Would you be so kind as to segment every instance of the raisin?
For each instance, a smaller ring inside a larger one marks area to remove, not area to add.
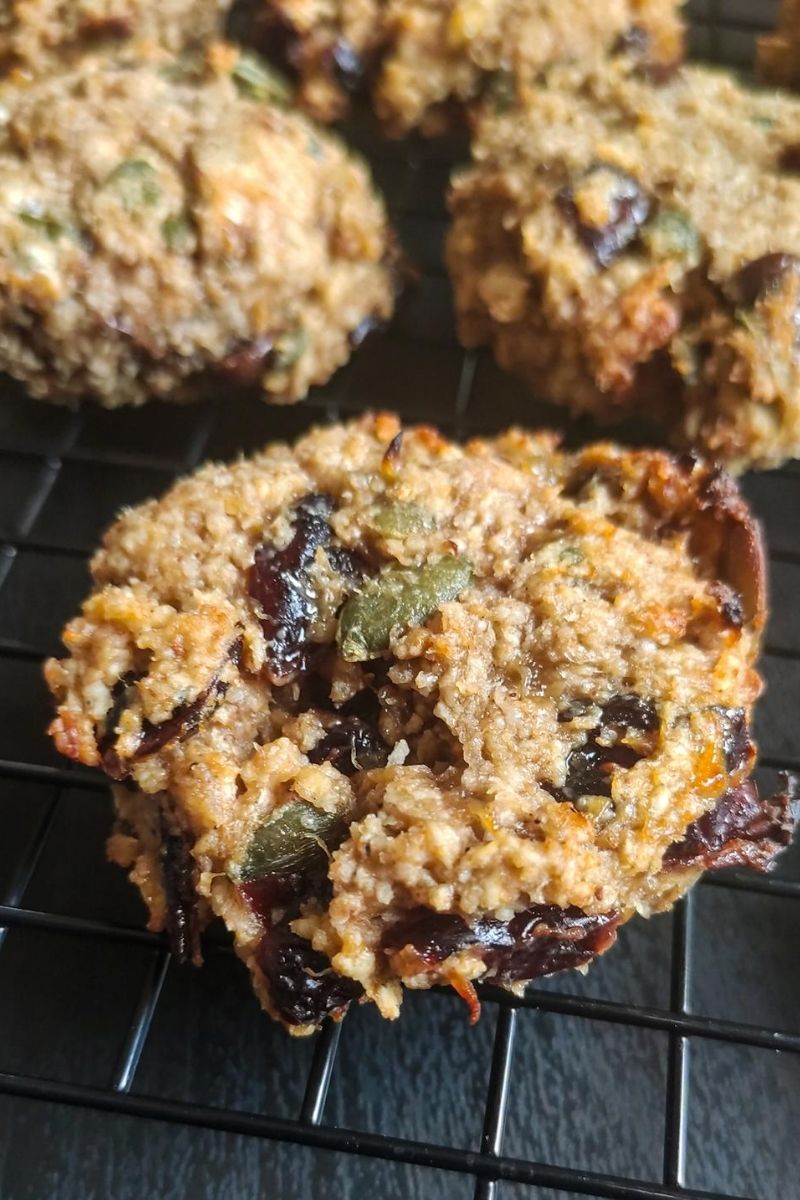
[[[163,886],[166,899],[166,923],[172,952],[179,964],[200,963],[200,930],[196,886],[196,865],[190,851],[190,842],[185,835],[171,829],[163,813],[161,817],[161,842],[159,854]]]
[[[302,902],[314,897],[322,903],[328,903],[332,894],[332,886],[327,874],[327,858],[319,869],[305,868],[301,871],[290,871],[276,872],[258,879],[236,885],[237,889],[266,931],[279,919],[293,919],[299,914]]]
[[[780,169],[790,172],[800,172],[800,143],[790,143],[783,147],[779,156],[778,163]]]
[[[381,463],[380,471],[382,478],[388,482],[394,482],[398,476],[404,434],[402,430],[393,437],[384,454]]]
[[[102,769],[112,779],[121,780],[127,775],[128,771],[116,751],[116,731],[123,713],[131,704],[135,697],[134,684],[143,677],[140,673],[129,672],[115,684],[111,694],[112,705],[104,720],[102,729],[98,733],[97,740]]]
[[[599,266],[607,268],[621,252],[637,238],[650,213],[651,201],[634,177],[612,165],[600,162],[594,165],[577,181],[566,186],[558,193],[557,202],[564,213],[571,221],[580,240],[592,253]],[[583,219],[580,200],[581,193],[590,191],[596,201],[603,200],[609,219],[602,225],[588,223]]]
[[[376,315],[369,315],[361,320],[357,326],[349,332],[349,342],[351,349],[356,349],[360,347],[369,336],[385,327],[386,323],[382,318]]]
[[[604,726],[621,726],[647,732],[656,731],[660,724],[657,712],[652,702],[632,693],[616,696],[602,707],[603,721]]]
[[[143,719],[136,749],[127,761],[122,759],[115,749],[116,731],[124,710],[132,704],[135,698],[134,684],[144,676],[131,672],[118,682],[112,693],[112,707],[104,723],[104,730],[98,740],[103,770],[112,778],[120,780],[129,774],[131,764],[157,752],[170,742],[184,739],[196,731],[204,717],[209,715],[226,694],[229,685],[218,677],[228,660],[238,664],[242,646],[242,640],[238,638],[231,648],[222,667],[212,678],[208,686],[192,701],[178,707],[166,721],[156,724]]]
[[[755,755],[755,748],[750,738],[746,714],[744,709],[718,709],[723,721],[723,747],[726,770],[731,774],[736,774],[752,761]]]
[[[330,49],[329,58],[331,74],[337,83],[346,91],[353,93],[360,91],[364,84],[366,72],[365,64],[362,58],[355,49],[347,40],[342,38],[337,40]]]
[[[325,736],[308,754],[309,760],[316,764],[328,762],[345,775],[352,776],[357,772],[385,766],[389,755],[390,749],[376,730],[359,717],[351,716],[338,721],[329,730]]]
[[[249,594],[256,604],[267,643],[267,673],[272,683],[279,684],[288,682],[296,675],[308,669],[315,649],[309,634],[318,609],[308,573],[319,547],[328,547],[331,539],[329,520],[333,507],[332,498],[322,494],[309,494],[298,502],[294,510],[294,535],[286,547],[281,550],[266,542],[257,548],[249,575]]]
[[[361,985],[336,973],[324,955],[313,950],[309,943],[292,932],[287,923],[281,923],[264,935],[256,954],[258,964],[268,982],[270,1002],[280,1018],[290,1025],[317,1025],[327,1016],[341,1017],[351,1002],[362,994]]]
[[[633,694],[624,694],[613,698],[603,706],[601,723],[590,732],[585,743],[570,752],[567,761],[567,780],[561,788],[547,782],[542,784],[558,801],[575,803],[583,796],[592,795],[610,798],[614,767],[629,769],[645,756],[643,751],[620,741],[612,745],[603,745],[600,739],[612,732],[621,737],[628,728],[645,733],[652,733],[658,730],[660,722],[655,708],[651,702]]]
[[[777,252],[765,255],[744,265],[733,278],[732,283],[733,292],[738,303],[748,309],[753,308],[757,302],[780,288],[789,274],[800,274],[800,258],[790,254]]]
[[[767,871],[775,854],[790,843],[795,825],[800,817],[800,797],[797,780],[784,775],[782,792],[772,798],[761,798],[754,782],[749,780],[725,792],[713,810],[689,825],[683,840],[668,847],[663,859],[664,869],[748,867]]]
[[[644,59],[650,51],[651,38],[648,30],[637,24],[633,24],[624,32],[620,35],[614,47],[614,53],[627,53],[638,59]]]
[[[536,905],[517,914],[508,923],[485,917],[468,922],[456,914],[438,913],[422,908],[412,910],[409,915],[388,930],[382,948],[391,955],[409,946],[415,952],[422,968],[435,969],[454,953],[468,948],[482,958],[488,968],[483,979],[494,979],[502,984],[530,980],[562,970],[583,965],[613,944],[620,915],[614,912],[592,917],[574,906],[564,909],[550,905]]]
[[[218,368],[219,372],[240,386],[246,386],[258,383],[271,364],[273,356],[273,340],[266,335],[237,345],[220,363]]]
[[[360,586],[368,572],[368,566],[364,559],[356,552],[345,547],[327,547],[327,555],[332,567],[353,587]]]

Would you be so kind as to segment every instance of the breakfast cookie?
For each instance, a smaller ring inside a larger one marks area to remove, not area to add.
[[[343,363],[370,327],[390,317],[395,297],[395,252],[384,209],[364,166],[340,141],[281,105],[280,81],[255,57],[218,43],[204,64],[83,60],[77,69],[0,93],[6,112],[0,138],[0,369],[18,378],[34,396],[71,403],[87,396],[108,407],[142,403],[149,397],[193,399],[206,383],[228,381],[259,386],[270,401],[296,401]]]
[[[404,987],[453,986],[477,1015],[476,981],[516,988],[534,977],[585,964],[611,946],[622,922],[667,908],[709,867],[738,864],[764,868],[791,834],[790,796],[761,801],[752,780],[751,710],[762,686],[754,665],[764,620],[763,562],[759,531],[731,480],[695,460],[601,444],[566,454],[553,434],[510,433],[460,447],[428,427],[403,429],[387,413],[309,432],[292,448],[281,443],[229,466],[208,465],[157,499],[122,514],[91,563],[95,588],[63,635],[70,656],[45,667],[58,710],[50,731],[60,752],[113,778],[118,820],[108,850],[138,886],[150,910],[150,929],[167,929],[180,958],[200,961],[199,933],[212,912],[229,926],[264,1008],[296,1034],[310,1033],[327,1014],[339,1018],[353,999],[372,1000],[387,1018],[397,1017]]]
[[[232,28],[293,69],[299,80],[299,102],[322,121],[343,117],[355,95],[364,94],[388,130],[399,134],[417,126],[434,133],[451,124],[453,109],[473,102],[488,92],[510,103],[514,93],[555,62],[585,64],[614,52],[633,68],[658,77],[671,70],[683,56],[682,0],[543,0],[336,0],[244,0]]]
[[[800,87],[800,0],[782,0],[778,25],[775,32],[762,36],[758,41],[757,60],[758,74],[762,79],[783,87]]]
[[[73,0],[4,0],[0,6],[0,70],[16,72],[17,79],[50,73],[86,52],[111,51],[128,44],[157,45],[177,53],[211,39],[220,29],[230,0]]]
[[[499,364],[519,374],[544,397],[608,421],[639,413],[662,425],[677,446],[696,446],[738,470],[747,465],[771,466],[800,453],[800,99],[746,88],[722,71],[689,66],[659,88],[608,67],[575,90],[571,76],[552,72],[547,86],[531,91],[525,111],[504,112],[487,105],[477,130],[473,166],[455,179],[450,201],[454,219],[447,247],[461,339],[468,346],[491,344]]]

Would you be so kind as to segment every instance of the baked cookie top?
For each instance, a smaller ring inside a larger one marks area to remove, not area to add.
[[[216,43],[205,63],[184,63],[160,55],[148,60],[83,60],[76,69],[0,93],[5,108],[0,139],[0,366],[26,384],[35,396],[74,402],[86,394],[109,407],[141,403],[150,396],[193,398],[210,373],[259,385],[272,400],[298,399],[345,361],[366,322],[388,318],[394,301],[393,249],[384,211],[364,165],[336,139],[282,106],[281,82],[262,64],[232,47]]]
[[[198,891],[243,928],[246,888],[256,915],[240,936],[250,939],[269,902],[257,885],[299,873],[291,927],[393,1016],[401,978],[410,983],[421,970],[386,950],[390,930],[414,911],[507,921],[534,904],[617,920],[671,903],[681,874],[665,867],[665,853],[748,776],[754,756],[747,729],[760,682],[754,666],[764,617],[763,568],[758,530],[730,481],[694,460],[602,444],[567,454],[552,435],[515,432],[458,446],[427,427],[403,429],[391,415],[313,430],[293,447],[275,444],[249,460],[205,467],[158,499],[121,514],[92,562],[94,590],[63,634],[69,657],[46,665],[58,709],[51,731],[62,754],[105,770],[142,804],[168,802],[198,869]],[[481,973],[467,954],[461,973],[467,981]]]
[[[0,69],[14,71],[17,83],[29,77],[47,74],[88,52],[113,51],[130,43],[161,46],[173,52],[179,52],[208,40],[219,31],[230,0],[4,0],[0,6]]]
[[[683,444],[697,444],[736,467],[752,462],[767,466],[800,452],[800,359],[796,332],[800,299],[800,148],[797,137],[800,101],[792,96],[746,88],[722,70],[686,66],[664,85],[656,88],[609,66],[576,86],[571,71],[552,71],[546,83],[529,89],[524,107],[510,111],[485,105],[474,145],[475,166],[456,179],[452,199],[456,222],[449,253],[463,312],[482,304],[499,326],[536,320],[576,358],[591,381],[583,396],[555,398],[609,416],[638,408],[659,418]],[[545,389],[558,373],[544,368]]]
[[[452,123],[453,109],[471,104],[487,92],[507,99],[546,68],[559,63],[589,64],[616,53],[629,67],[657,77],[673,68],[683,55],[682,0],[606,0],[602,5],[590,0],[300,0],[258,0],[246,6],[239,32],[290,64],[298,75],[300,103],[322,121],[343,117],[355,96],[365,96],[390,132],[401,133],[419,125],[427,132],[438,132]]]

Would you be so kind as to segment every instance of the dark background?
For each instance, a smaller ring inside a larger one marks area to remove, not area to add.
[[[313,1040],[293,1041],[260,1014],[245,973],[221,938],[211,940],[202,972],[174,967],[160,939],[143,932],[143,906],[121,872],[103,859],[110,807],[102,780],[64,767],[42,733],[50,712],[40,674],[42,656],[58,651],[58,632],[87,589],[86,556],[118,509],[163,490],[174,476],[209,456],[224,458],[375,405],[435,422],[451,435],[496,430],[511,422],[563,425],[563,415],[534,403],[484,355],[466,355],[456,346],[441,256],[444,188],[457,143],[387,145],[356,132],[389,198],[401,237],[425,275],[388,334],[369,341],[345,370],[297,409],[269,409],[252,399],[220,396],[216,405],[75,414],[28,402],[7,385],[0,401],[0,904],[0,1072],[0,1197],[4,1200],[362,1200],[469,1200],[473,1195],[511,1200],[692,1196],[706,1192],[768,1200],[800,1198],[800,848],[793,847],[767,882],[734,875],[709,879],[677,913],[625,927],[615,950],[588,973],[547,981],[515,1009],[488,999],[480,1025],[470,1030],[462,1003],[446,994],[407,995],[399,1023],[383,1023],[372,1009],[354,1009],[342,1027]],[[769,686],[757,717],[763,780],[770,785],[781,766],[800,766],[797,718],[800,702],[800,464],[744,481],[769,536],[774,611],[762,667]],[[710,2],[693,6],[695,51],[744,63],[752,49],[752,17],[766,22],[775,4]]]

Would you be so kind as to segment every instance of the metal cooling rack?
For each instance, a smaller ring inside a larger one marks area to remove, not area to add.
[[[86,588],[86,557],[117,508],[152,494],[209,455],[223,458],[370,406],[395,408],[410,420],[425,418],[458,436],[522,421],[562,426],[563,414],[532,402],[485,357],[458,349],[441,258],[444,185],[459,144],[392,146],[355,134],[372,160],[405,244],[425,278],[387,336],[370,341],[344,371],[300,408],[271,409],[237,398],[184,409],[155,405],[136,412],[75,414],[29,403],[8,385],[0,403],[0,830],[0,1194],[7,1200],[127,1197],[360,1197],[379,1187],[385,1200],[511,1199],[722,1200],[800,1196],[796,1133],[800,1072],[799,974],[795,961],[800,927],[800,847],[790,851],[770,878],[728,872],[708,878],[671,916],[627,927],[617,948],[588,974],[550,980],[519,998],[485,988],[483,1022],[471,1031],[454,1001],[442,995],[408,999],[400,1024],[383,1027],[360,1009],[310,1043],[291,1042],[256,1011],[242,969],[224,941],[208,940],[206,969],[190,979],[173,966],[164,939],[145,931],[134,890],[101,858],[108,817],[105,782],[93,773],[62,766],[41,733],[49,714],[39,667]],[[800,708],[800,526],[800,468],[797,464],[745,482],[770,539],[774,610],[763,666],[770,687],[757,718],[763,777],[800,766],[800,742],[792,718]],[[762,3],[707,3],[692,4],[695,50],[742,62],[751,53],[753,30],[773,14]]]

